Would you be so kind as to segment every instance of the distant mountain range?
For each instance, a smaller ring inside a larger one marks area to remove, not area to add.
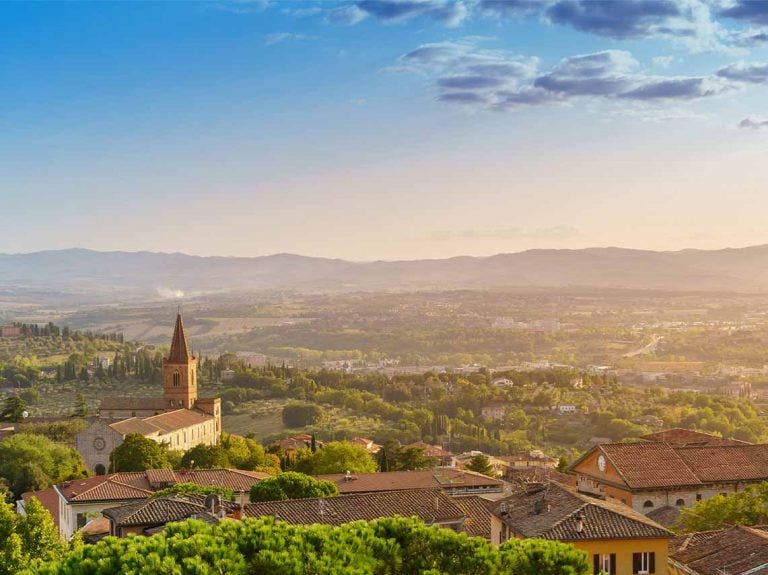
[[[485,257],[460,257],[430,260],[358,262],[284,254],[248,258],[236,257],[204,257],[179,254],[140,252],[101,252],[83,249],[71,249],[20,254],[0,254],[0,295],[27,293],[52,293],[93,297],[99,301],[127,297],[172,297],[180,295],[239,290],[289,289],[321,291],[395,289],[517,288],[524,287],[584,287],[704,291],[768,292],[768,244],[753,247],[707,251],[690,249],[672,252],[660,252],[614,248],[595,248],[571,250],[540,249]]]

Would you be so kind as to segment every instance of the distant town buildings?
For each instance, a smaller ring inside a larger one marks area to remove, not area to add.
[[[482,417],[491,419],[496,421],[503,420],[506,414],[506,407],[503,405],[492,405],[490,406],[485,406],[481,408],[481,415]]]
[[[495,328],[504,329],[511,329],[528,330],[547,333],[552,333],[560,331],[561,325],[560,320],[551,318],[534,320],[527,322],[516,321],[514,318],[501,316],[494,319],[491,325]]]
[[[505,377],[500,378],[494,378],[491,383],[494,387],[499,388],[512,388],[514,385],[514,381]]]
[[[573,414],[577,412],[577,406],[572,404],[559,404],[552,407],[552,410],[561,415]]]

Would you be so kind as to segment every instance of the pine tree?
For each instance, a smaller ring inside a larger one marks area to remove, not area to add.
[[[76,417],[87,417],[89,410],[88,404],[86,399],[82,393],[78,393],[76,397],[76,401],[73,416]]]
[[[15,422],[19,422],[23,420],[27,409],[24,401],[17,395],[13,395],[6,398],[3,410],[0,414],[0,420]]]

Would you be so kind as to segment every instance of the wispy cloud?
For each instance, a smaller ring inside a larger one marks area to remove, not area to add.
[[[758,47],[765,44],[768,44],[768,28],[748,28],[746,29],[732,32],[730,36],[730,42],[736,46],[746,48]]]
[[[230,12],[236,14],[255,14],[263,12],[272,5],[271,0],[229,0],[231,1],[219,2],[212,4],[215,9],[226,12]]]
[[[723,17],[747,22],[760,25],[768,25],[768,3],[763,0],[735,0],[719,11],[719,15]]]
[[[467,4],[462,0],[359,0],[353,5],[368,15],[384,21],[404,21],[419,17],[424,17],[450,27],[458,26],[468,17],[469,11]]]
[[[742,62],[738,62],[722,68],[716,72],[718,76],[731,80],[741,82],[759,84],[768,83],[768,63],[762,62],[756,63]]]
[[[745,118],[739,122],[738,127],[742,129],[751,129],[755,130],[764,128],[768,128],[768,117],[762,116],[750,116]]]
[[[323,9],[319,6],[310,6],[306,7],[295,7],[283,8],[282,11],[283,14],[301,18],[314,16],[323,13]]]
[[[655,66],[661,68],[667,68],[672,65],[675,61],[675,56],[659,56],[651,59],[651,63]]]
[[[475,5],[482,15],[495,17],[516,18],[527,16],[542,12],[550,2],[547,0],[481,0]]]
[[[551,22],[572,27],[581,31],[620,40],[648,38],[668,38],[695,51],[723,49],[722,38],[727,35],[718,22],[713,18],[708,4],[700,0],[559,0],[547,8],[545,15]]]
[[[267,34],[264,38],[264,43],[267,45],[274,45],[285,42],[292,41],[308,41],[319,40],[318,36],[300,34],[285,32],[278,33],[273,33]]]
[[[645,72],[641,64],[628,51],[610,50],[568,57],[546,72],[538,71],[538,59],[497,51],[480,49],[469,43],[452,43],[425,44],[403,55],[399,60],[399,70],[417,71],[433,77],[439,100],[482,109],[499,110],[566,102],[578,99],[621,100],[642,103],[670,103],[718,96],[738,89],[746,82],[758,83],[765,76],[768,80],[768,67],[764,70],[761,64],[741,64],[723,68],[716,74],[704,76],[666,76]]]

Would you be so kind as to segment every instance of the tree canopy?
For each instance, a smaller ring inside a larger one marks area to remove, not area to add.
[[[200,444],[185,452],[181,460],[181,466],[184,468],[202,468],[206,469],[217,468],[225,468],[230,466],[230,461],[226,451],[221,445],[208,445]]]
[[[727,495],[718,495],[704,501],[700,501],[692,508],[682,509],[679,522],[685,531],[689,532],[715,530],[737,525],[762,525],[768,523],[768,481],[747,487],[744,491]]]
[[[298,403],[285,405],[282,412],[282,417],[284,424],[288,427],[303,427],[308,425],[312,425],[320,421],[322,417],[322,409],[317,405]]]
[[[488,456],[483,454],[479,454],[472,457],[466,465],[466,469],[472,471],[493,477],[496,473]]]
[[[20,422],[24,419],[24,415],[26,412],[26,405],[23,399],[18,395],[11,395],[5,399],[3,409],[0,413],[0,420],[15,422]]]
[[[112,472],[144,471],[150,469],[170,468],[171,466],[164,446],[137,433],[132,433],[125,436],[123,443],[114,449],[110,457],[111,468]]]
[[[370,522],[356,522],[337,527],[325,525],[290,525],[270,518],[225,521],[212,525],[195,520],[171,524],[161,533],[151,537],[107,538],[94,545],[83,546],[69,553],[61,560],[33,566],[29,573],[44,575],[94,575],[106,573],[193,573],[201,575],[267,573],[279,575],[302,575],[309,573],[328,575],[409,575],[417,573],[440,575],[586,575],[589,571],[586,553],[563,543],[538,540],[513,540],[497,548],[484,540],[439,527],[428,527],[416,519],[386,518]]]
[[[10,490],[18,497],[24,492],[45,489],[59,482],[80,477],[85,477],[87,474],[81,457],[77,451],[62,444],[56,443],[45,436],[25,433],[18,433],[0,442],[0,478],[4,478]]]
[[[50,514],[36,498],[32,497],[25,504],[26,516],[15,514],[11,505],[0,501],[0,575],[13,575],[20,572],[34,561],[45,563],[59,558],[70,547],[61,539]]]
[[[377,465],[374,459],[363,446],[349,442],[331,442],[297,463],[297,470],[314,475],[350,472],[357,473],[368,473],[377,471]]]
[[[319,480],[304,474],[296,472],[285,472],[275,477],[261,480],[250,488],[250,502],[269,501],[333,496],[338,495],[338,487],[332,482],[324,480]]]

